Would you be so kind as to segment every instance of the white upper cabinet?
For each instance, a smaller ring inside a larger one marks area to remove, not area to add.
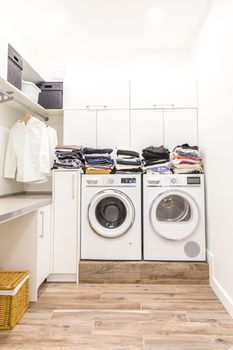
[[[73,77],[72,81],[66,81],[64,87],[64,109],[88,109],[125,108],[129,108],[129,80],[115,80],[106,79],[99,77],[95,79],[86,78],[82,80],[78,79],[74,86],[75,79]]]
[[[129,110],[108,110],[104,111],[97,111],[97,147],[109,147],[114,148],[117,146],[122,146],[129,147],[129,132],[130,128],[129,121]]]
[[[82,110],[74,110],[70,111],[64,111],[64,122],[63,139],[63,143],[66,144],[81,145],[96,146],[96,111]]]
[[[131,108],[174,108],[172,107],[181,108],[197,108],[197,84],[196,80],[192,79],[177,79],[173,79],[143,80],[139,80],[131,81]]]
[[[148,146],[154,145],[155,146],[159,146],[163,144],[163,111],[159,110],[131,110],[131,147],[141,153],[142,149]]]
[[[188,143],[191,145],[197,145],[198,141],[198,121],[197,110],[183,109],[181,110],[168,110],[164,111],[164,144],[172,151],[176,146],[181,144]]]

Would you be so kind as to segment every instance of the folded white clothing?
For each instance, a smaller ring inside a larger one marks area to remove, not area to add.
[[[201,168],[201,164],[189,164],[191,165],[187,164],[173,164],[174,167],[178,169],[184,169],[197,170],[195,169],[199,170]]]
[[[129,169],[137,169],[141,166],[139,165],[135,166],[137,165],[126,165],[116,164],[116,170]]]
[[[170,166],[170,162],[163,162],[165,163],[161,163],[152,165],[145,165],[144,168],[145,169],[157,168],[164,167],[168,167]]]

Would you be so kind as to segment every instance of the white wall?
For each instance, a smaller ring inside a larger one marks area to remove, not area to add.
[[[233,264],[233,170],[232,154],[233,146],[233,47],[232,43],[233,33],[233,0],[214,0],[200,34],[193,53],[193,59],[199,82],[199,123],[200,143],[202,151],[204,155],[207,191],[207,217],[208,239],[208,248],[213,266],[211,279],[213,286],[221,299],[233,316],[233,282],[232,278]]]
[[[78,84],[79,81],[85,79],[118,78],[123,78],[127,80],[137,77],[153,77],[155,78],[176,76],[192,74],[191,70],[190,51],[185,49],[178,50],[166,50],[120,51],[97,51],[61,52],[55,55],[50,53],[42,54],[38,52],[35,56],[36,64],[39,68],[39,71],[43,71],[48,79],[56,79],[62,78],[64,71],[67,84],[70,82]]]

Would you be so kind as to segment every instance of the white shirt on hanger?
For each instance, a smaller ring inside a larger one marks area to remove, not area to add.
[[[17,171],[17,181],[22,182],[29,182],[42,181],[46,179],[46,175],[49,174],[50,166],[49,150],[48,135],[45,124],[40,121],[35,117],[31,117],[27,124],[23,122],[19,121],[13,126],[10,132],[7,149],[5,161],[4,177],[14,179]]]
[[[57,134],[56,130],[49,126],[47,127],[48,139],[49,149],[50,165],[50,169],[52,168],[55,158],[55,150],[58,144],[58,141]]]

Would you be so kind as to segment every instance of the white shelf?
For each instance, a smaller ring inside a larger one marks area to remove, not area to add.
[[[26,112],[30,111],[40,116],[63,116],[63,110],[61,109],[46,109],[44,108],[24,94],[24,93],[2,78],[0,76],[0,89],[2,92],[13,93],[14,97],[14,100],[7,102],[10,105],[21,112]]]

